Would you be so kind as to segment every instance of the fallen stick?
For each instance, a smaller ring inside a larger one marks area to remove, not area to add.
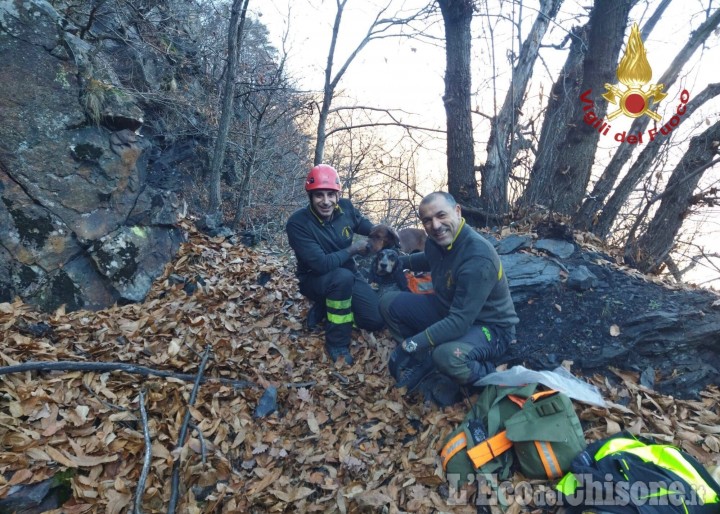
[[[0,375],[19,373],[30,371],[96,371],[100,372],[111,371],[119,371],[146,376],[154,376],[166,378],[173,378],[190,382],[196,381],[198,375],[178,373],[163,370],[159,370],[133,364],[112,362],[85,362],[63,361],[30,361],[22,364],[0,367]],[[250,388],[258,386],[250,381],[210,377],[201,379],[203,383],[207,381],[214,381],[237,388]]]
[[[139,401],[145,446],[144,453],[143,466],[136,490],[135,505],[134,514],[142,514],[142,497],[144,493],[146,481],[148,476],[151,463],[152,451],[152,443],[149,430],[148,417],[145,405],[145,396],[142,389],[139,394]]]
[[[195,424],[191,423],[190,422],[189,427],[197,434],[201,449],[201,460],[203,465],[207,464],[206,463],[206,445],[203,433]]]
[[[184,445],[191,417],[190,408],[195,403],[205,367],[210,355],[210,345],[208,345],[205,350],[191,394],[188,403],[188,407],[182,424],[176,449],[181,449]],[[178,495],[180,468],[181,460],[179,451],[173,465],[171,485],[171,493],[167,514],[174,514],[178,499]]]

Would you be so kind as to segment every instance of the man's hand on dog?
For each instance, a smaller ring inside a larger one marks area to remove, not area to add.
[[[368,241],[363,240],[355,243],[347,249],[348,251],[352,257],[354,255],[366,256],[369,254],[376,252],[372,252],[372,247]]]

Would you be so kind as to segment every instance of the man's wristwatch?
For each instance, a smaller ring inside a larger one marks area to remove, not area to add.
[[[402,344],[403,350],[404,350],[409,353],[413,353],[417,348],[417,343],[413,340],[404,340]]]

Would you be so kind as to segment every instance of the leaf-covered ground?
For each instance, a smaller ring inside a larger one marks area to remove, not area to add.
[[[173,463],[180,459],[179,513],[238,512],[476,512],[471,495],[465,503],[449,500],[437,454],[443,440],[465,413],[463,405],[442,409],[405,396],[394,387],[385,365],[392,344],[387,333],[355,333],[352,351],[357,361],[351,368],[334,366],[324,355],[322,333],[304,330],[303,321],[309,305],[298,293],[291,260],[283,253],[266,248],[251,249],[220,238],[211,240],[191,230],[189,240],[144,303],[114,307],[103,311],[41,314],[20,303],[0,304],[0,355],[3,367],[31,361],[118,362],[189,374],[197,373],[206,347],[212,349],[191,414],[190,435],[184,447],[176,447],[194,383],[174,378],[145,377],[124,372],[28,372],[0,375],[0,499],[22,486],[57,475],[71,485],[72,495],[57,512],[132,512],[143,463],[144,441],[138,394],[144,391],[152,446],[151,468],[142,496],[143,512],[166,512],[172,491],[171,478]],[[607,409],[576,404],[590,441],[625,428],[680,445],[709,466],[720,464],[720,397],[715,386],[703,392],[697,401],[660,396],[638,385],[638,374],[616,371],[617,382],[600,375],[585,378],[598,386],[609,403]],[[252,415],[267,386],[277,387],[277,411],[259,420]],[[221,379],[252,382],[253,386],[241,388]],[[551,485],[535,482],[538,489]]]

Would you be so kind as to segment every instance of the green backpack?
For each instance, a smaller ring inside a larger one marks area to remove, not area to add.
[[[720,510],[720,486],[703,466],[689,454],[674,446],[663,444],[655,444],[653,440],[635,436],[627,432],[622,432],[613,436],[594,442],[576,457],[571,466],[571,471],[557,484],[557,488],[562,494],[562,503],[568,513],[637,514],[717,514]]]
[[[500,480],[507,480],[511,476],[515,460],[521,472],[528,478],[559,478],[568,470],[572,461],[586,446],[583,431],[570,399],[564,394],[553,390],[537,392],[538,384],[530,384],[520,387],[487,386],[459,426],[445,441],[440,456],[448,481],[459,485],[472,480],[476,474],[493,475]]]

